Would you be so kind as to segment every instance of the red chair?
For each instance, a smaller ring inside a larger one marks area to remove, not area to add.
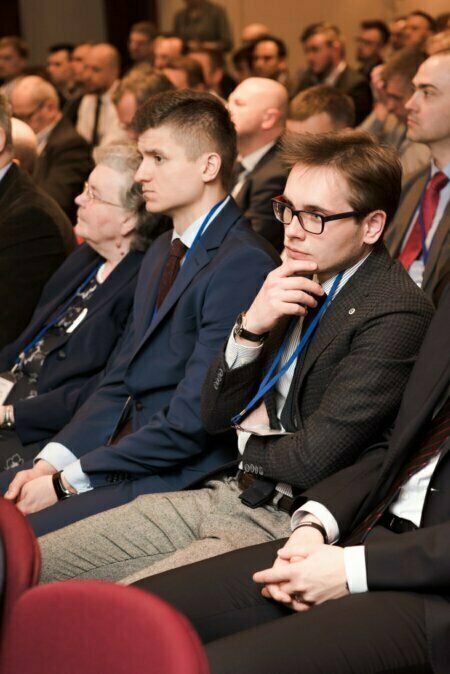
[[[40,551],[34,532],[26,519],[12,503],[0,497],[0,535],[3,552],[3,572],[1,622],[1,632],[3,633],[5,626],[9,619],[12,609],[21,595],[28,589],[37,584],[40,575],[41,561]]]
[[[134,588],[93,581],[70,581],[40,586],[32,589],[21,598],[14,609],[4,636],[0,670],[2,674],[207,674],[209,670],[204,652],[198,637],[186,619],[168,604],[156,597]]]

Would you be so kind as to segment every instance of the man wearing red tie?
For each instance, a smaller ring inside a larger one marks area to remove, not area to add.
[[[399,259],[415,282],[437,303],[442,290],[450,276],[450,244],[449,240],[450,218],[450,113],[450,50],[446,50],[429,58],[422,64],[413,80],[415,92],[406,105],[408,111],[407,136],[410,140],[427,144],[432,154],[432,165],[414,175],[405,184],[399,209],[385,240],[391,254]]]

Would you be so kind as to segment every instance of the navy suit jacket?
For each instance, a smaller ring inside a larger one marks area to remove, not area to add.
[[[132,324],[115,364],[98,389],[80,409],[73,420],[54,440],[63,444],[81,459],[81,465],[94,487],[132,478],[133,494],[179,490],[236,455],[236,446],[232,436],[211,439],[204,429],[200,417],[200,392],[209,365],[229,333],[238,313],[248,307],[268,274],[280,261],[271,246],[251,230],[232,199],[209,226],[183,267],[155,317],[154,310],[158,286],[168,255],[171,237],[169,232],[162,235],[147,253],[141,268],[134,303]],[[129,396],[132,404],[131,415],[133,432],[109,447],[107,442],[118,422],[125,402]]]
[[[36,397],[14,402],[16,431],[23,443],[38,442],[51,437],[68,423],[78,407],[94,389],[100,375],[125,328],[131,308],[139,269],[144,254],[131,251],[90,298],[87,316],[73,333],[60,335],[44,362],[38,382]],[[104,260],[86,244],[85,244],[73,252],[47,283],[29,325],[16,340],[0,351],[0,371],[10,370],[18,355],[36,335],[40,329],[55,317],[65,303],[87,277]]]

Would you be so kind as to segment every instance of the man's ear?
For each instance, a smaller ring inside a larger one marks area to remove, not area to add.
[[[5,129],[0,128],[0,154],[4,152],[6,145],[6,134],[4,130]]]
[[[373,245],[382,237],[386,222],[386,213],[381,210],[376,210],[368,214],[364,219],[362,225],[364,229],[364,241],[366,244]]]
[[[202,155],[203,167],[203,178],[204,182],[211,182],[216,179],[219,173],[221,167],[222,161],[220,155],[212,152]]]

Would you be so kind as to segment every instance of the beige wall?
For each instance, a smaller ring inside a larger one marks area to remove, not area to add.
[[[261,0],[213,0],[226,8],[234,29],[235,43],[237,45],[242,27],[251,22],[260,21],[267,24],[272,32],[285,40],[289,48],[291,65],[293,70],[302,63],[302,53],[298,38],[303,28],[310,23],[321,20],[327,20],[339,25],[347,38],[349,60],[353,60],[354,46],[354,38],[361,20],[371,18],[380,18],[388,20],[397,15],[405,14],[415,9],[421,9],[435,15],[448,10],[448,0],[429,0],[425,2],[418,0],[315,0],[306,2],[302,0],[272,0],[268,3]],[[161,25],[164,30],[170,30],[173,14],[185,4],[180,0],[158,0]]]

